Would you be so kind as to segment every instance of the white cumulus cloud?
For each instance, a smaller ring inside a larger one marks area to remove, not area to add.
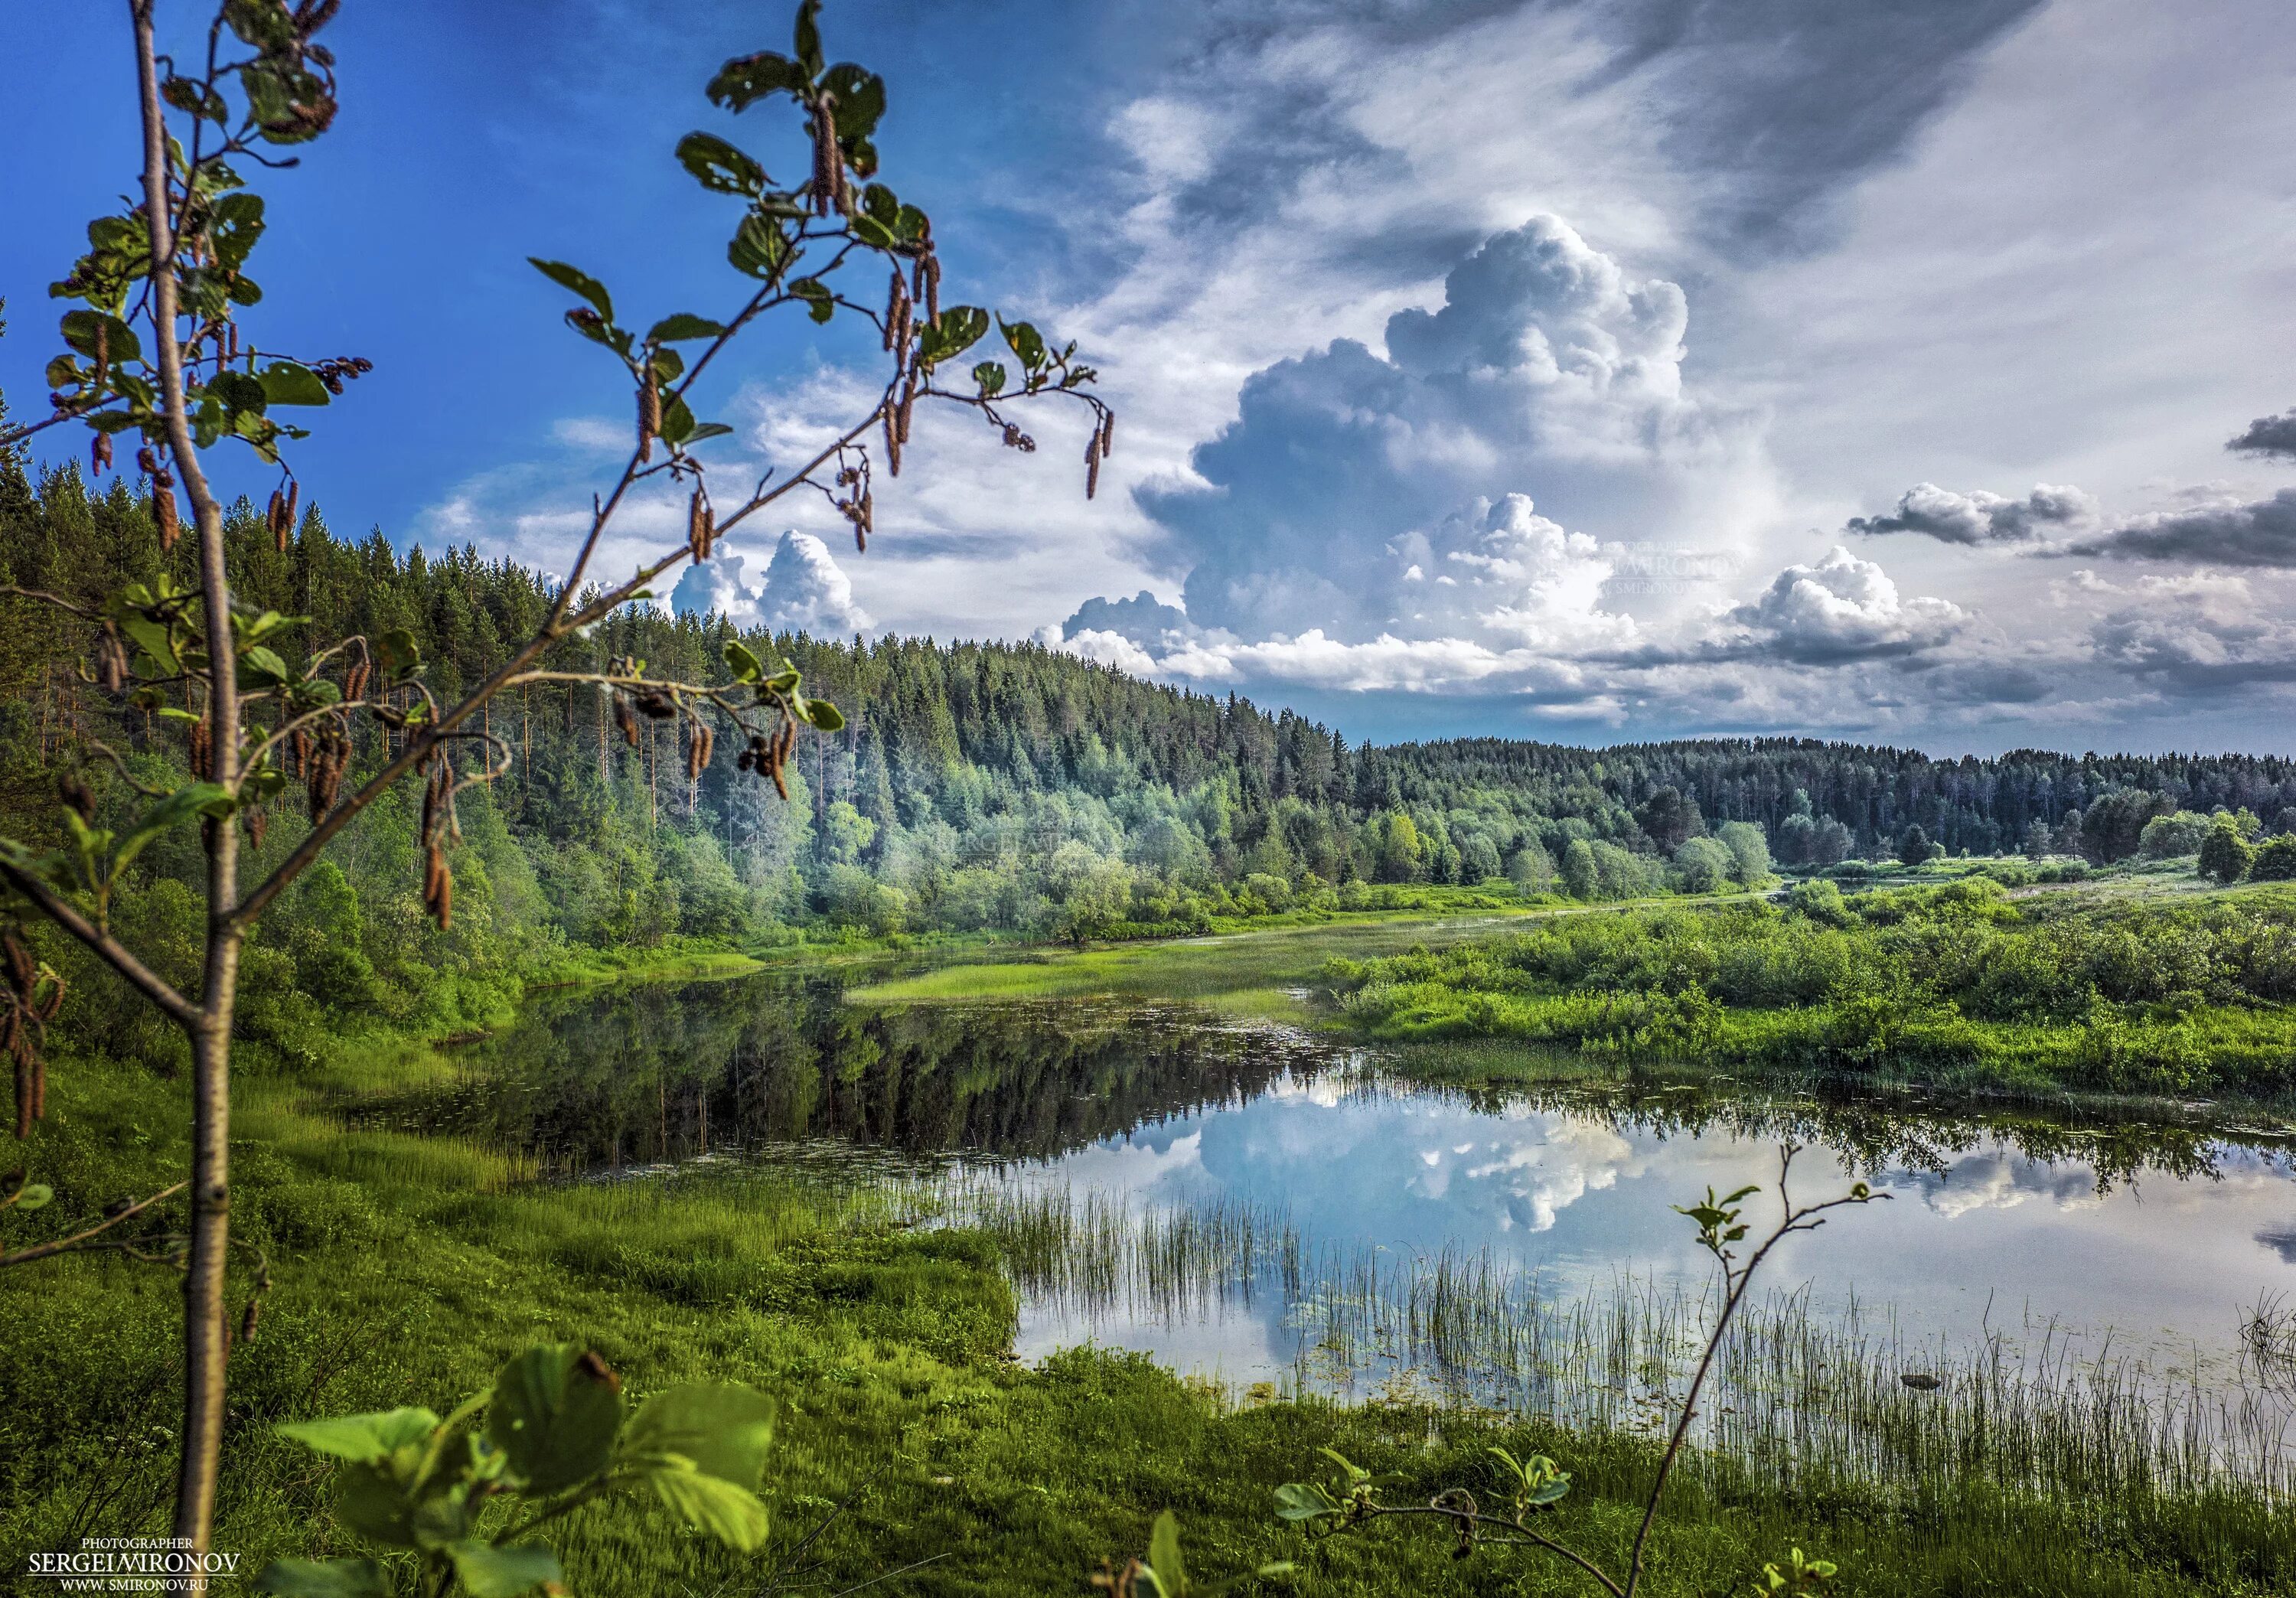
[[[807,632],[817,637],[834,637],[870,629],[873,619],[854,600],[850,579],[819,537],[792,529],[783,533],[758,587],[752,588],[744,581],[745,558],[727,551],[688,568],[671,594],[672,609],[680,615],[718,612],[742,627],[761,626],[775,632]]]

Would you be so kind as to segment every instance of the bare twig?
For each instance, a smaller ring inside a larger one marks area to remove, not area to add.
[[[83,944],[178,1024],[193,1028],[201,1021],[202,1011],[146,966],[107,930],[101,928],[37,874],[4,858],[0,858],[0,878],[31,901],[59,927]]]
[[[96,1225],[67,1237],[12,1252],[0,1254],[0,1266],[14,1266],[77,1250],[99,1235],[131,1219],[188,1187],[188,1182],[181,1182],[107,1217]]]

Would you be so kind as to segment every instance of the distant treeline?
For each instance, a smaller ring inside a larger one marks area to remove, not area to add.
[[[675,724],[647,722],[633,749],[593,690],[549,687],[512,692],[485,718],[516,750],[514,773],[477,806],[470,853],[500,938],[602,946],[649,943],[673,933],[749,936],[783,926],[1090,932],[1201,924],[1210,918],[1365,901],[1365,885],[1511,881],[1516,890],[1616,897],[1760,881],[1772,856],[1793,865],[1896,853],[1910,826],[1950,853],[2053,849],[2106,862],[2136,853],[2147,820],[2180,811],[2249,810],[2276,832],[2296,821],[2296,766],[2277,758],[2016,755],[1938,761],[1913,751],[1787,739],[1697,741],[1591,749],[1491,739],[1363,748],[1294,713],[1141,681],[1037,644],[750,636],[759,654],[789,655],[849,717],[844,732],[805,745],[789,803],[724,757],[689,785]],[[440,690],[475,681],[538,621],[552,595],[535,572],[463,550],[398,552],[378,531],[355,543],[334,537],[315,507],[281,552],[251,505],[229,517],[232,558],[247,602],[312,619],[302,638],[412,632]],[[38,841],[52,821],[53,783],[89,733],[161,770],[182,764],[183,724],[113,707],[85,676],[84,639],[51,611],[0,598],[0,821]],[[189,545],[163,558],[143,497],[120,478],[92,491],[76,466],[39,475],[0,462],[0,580],[93,601],[128,580],[191,577]],[[651,673],[716,676],[730,624],[635,608],[556,651],[561,664],[638,656]],[[340,879],[371,917],[418,884],[388,807],[358,828]],[[160,848],[146,856],[155,875],[189,879],[196,863]],[[303,825],[281,801],[266,841],[284,848]],[[380,757],[386,732],[367,727],[351,775]]]

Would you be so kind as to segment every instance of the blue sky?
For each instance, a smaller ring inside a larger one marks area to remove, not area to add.
[[[2296,668],[2296,451],[2228,453],[2226,440],[2292,406],[2296,23],[2272,0],[1934,0],[1882,7],[1817,0],[1226,0],[1087,5],[829,3],[828,47],[887,76],[886,178],[933,210],[955,298],[1010,307],[1083,342],[1124,419],[1099,500],[1080,496],[1081,426],[1048,419],[1029,458],[961,418],[931,418],[861,556],[823,506],[742,536],[683,596],[826,629],[1028,637],[1193,686],[1302,706],[1362,738],[1473,731],[1587,742],[1715,731],[1872,737],[1936,749],[2296,747],[2286,710]],[[712,128],[787,165],[785,121],[713,111],[699,86],[726,55],[786,45],[784,6],[349,1],[329,36],[342,62],[343,114],[299,170],[263,177],[274,225],[258,258],[266,342],[376,361],[296,459],[337,530],[461,543],[557,570],[588,493],[611,476],[627,403],[605,357],[559,324],[564,298],[523,265],[529,253],[579,261],[642,316],[726,305],[730,201],[696,190],[668,153],[688,127]],[[53,340],[45,290],[133,166],[126,102],[125,7],[11,7],[0,18],[0,125],[22,152],[3,181],[1,390],[30,409]],[[797,322],[743,349],[715,391],[729,477],[791,460],[860,402],[874,341]],[[640,503],[610,558],[631,560],[673,530],[674,506]]]

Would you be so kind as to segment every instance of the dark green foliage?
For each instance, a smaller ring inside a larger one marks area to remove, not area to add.
[[[2201,873],[2229,886],[2249,872],[2255,853],[2242,834],[2234,819],[2229,815],[2217,817],[2199,848],[2198,864]]]
[[[2258,881],[2284,881],[2296,879],[2296,835],[2284,832],[2279,835],[2267,840],[2257,848],[2250,868],[2250,874]]]
[[[1536,931],[1356,964],[1334,963],[1348,1014],[1388,1037],[1492,1035],[1556,1041],[1601,1057],[1693,1061],[1830,1075],[1882,1074],[1956,1086],[2184,1094],[2231,1088],[2271,1094],[2296,1088],[2296,901],[2284,893],[2201,898],[2185,904],[2041,899],[2013,905],[1999,883],[1976,875],[1934,888],[1875,890],[1846,897],[1829,881],[1798,884],[1783,912],[1770,906],[1556,919]]]

